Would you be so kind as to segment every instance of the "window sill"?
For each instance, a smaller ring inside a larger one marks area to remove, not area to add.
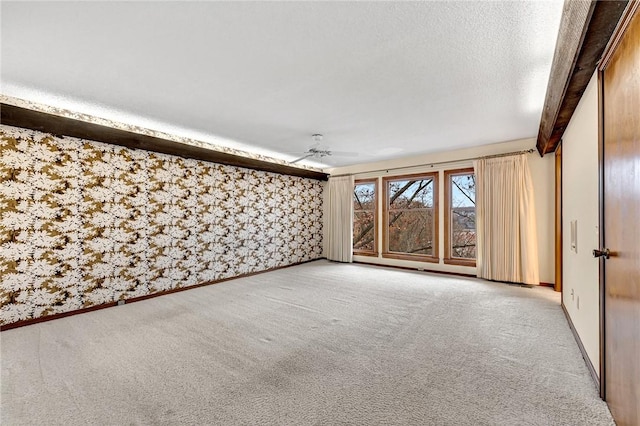
[[[438,257],[423,255],[417,255],[398,253],[382,253],[382,257],[385,258],[403,260],[415,261],[424,262],[435,263],[439,263],[439,259]]]
[[[451,265],[464,266],[472,267],[476,267],[476,261],[471,259],[462,259],[450,258],[446,258],[444,259],[443,259],[445,264]]]
[[[378,253],[376,252],[361,252],[355,251],[354,250],[353,255],[358,256],[363,256],[378,257]]]

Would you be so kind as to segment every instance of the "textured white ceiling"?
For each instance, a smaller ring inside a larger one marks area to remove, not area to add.
[[[359,157],[334,156],[323,164],[338,166],[536,136],[562,10],[562,0],[547,1],[461,2],[1,2],[1,93],[55,106],[288,159],[297,158],[312,144],[312,133],[324,133],[323,146],[338,151],[359,152]]]

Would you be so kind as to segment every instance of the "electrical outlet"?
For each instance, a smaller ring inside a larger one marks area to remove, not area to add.
[[[579,295],[577,298],[577,309],[579,310],[580,307],[579,302]]]

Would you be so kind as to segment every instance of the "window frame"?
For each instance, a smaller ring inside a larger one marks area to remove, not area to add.
[[[374,247],[373,251],[367,250],[357,250],[353,247],[354,243],[352,235],[352,247],[354,255],[363,256],[367,256],[378,257],[378,201],[379,185],[378,178],[369,178],[365,179],[356,179],[354,182],[354,193],[357,184],[367,184],[374,183],[374,198],[373,202],[374,208],[374,213],[373,218],[374,222],[374,226],[373,230],[374,234],[373,247]],[[356,212],[354,208],[352,221],[353,219],[355,223],[355,214]],[[354,201],[352,198],[352,202]]]
[[[385,258],[434,263],[439,263],[439,209],[439,172],[425,172],[421,173],[393,176],[387,176],[382,178],[383,184],[383,218],[384,219],[382,257]],[[389,182],[404,180],[409,180],[426,179],[432,178],[433,192],[433,244],[432,255],[406,253],[390,251],[389,246]]]
[[[452,204],[452,182],[451,177],[471,174],[475,174],[474,167],[466,168],[447,170],[444,171],[444,184],[445,207],[444,216],[444,229],[445,255],[443,260],[445,264],[463,266],[475,267],[477,260],[477,222],[476,225],[476,258],[472,259],[452,257],[452,231],[451,226],[452,222],[451,218]]]

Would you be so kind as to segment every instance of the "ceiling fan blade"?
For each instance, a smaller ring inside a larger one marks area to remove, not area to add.
[[[292,161],[289,162],[292,164],[293,164],[303,160],[314,155],[314,153],[309,153],[305,155]]]

